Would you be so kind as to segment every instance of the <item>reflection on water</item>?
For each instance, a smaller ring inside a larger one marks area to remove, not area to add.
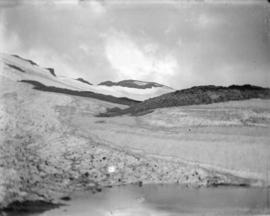
[[[95,194],[88,192],[82,192],[74,194],[71,201],[66,202],[67,206],[60,207],[60,208],[48,211],[38,215],[47,216],[98,216],[165,216],[188,215],[251,215],[270,214],[269,203],[269,199],[267,202],[267,190],[264,188],[246,188],[228,187],[208,188],[192,189],[177,185],[144,185],[142,188],[135,185],[124,186],[104,189],[102,192]]]

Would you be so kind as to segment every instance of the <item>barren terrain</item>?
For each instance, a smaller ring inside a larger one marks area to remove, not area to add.
[[[270,156],[269,141],[270,101],[259,99],[221,103],[209,105],[202,105],[157,109],[153,112],[142,116],[124,116],[108,118],[95,116],[109,108],[119,107],[124,108],[128,106],[106,102],[97,99],[35,90],[31,84],[17,81],[8,77],[11,68],[5,68],[5,76],[1,76],[0,94],[0,198],[1,208],[15,201],[38,200],[53,202],[78,190],[86,190],[101,191],[102,187],[134,183],[140,185],[147,183],[177,183],[192,186],[235,185],[262,185],[267,182],[268,160]]]

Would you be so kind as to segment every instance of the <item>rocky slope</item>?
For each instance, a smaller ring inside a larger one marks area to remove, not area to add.
[[[181,183],[194,186],[228,185],[250,185],[263,182],[258,178],[250,178],[219,169],[214,169],[210,166],[203,166],[198,163],[192,163],[176,156],[172,157],[161,156],[152,152],[147,153],[146,144],[153,150],[151,140],[162,146],[164,152],[169,149],[169,143],[162,140],[169,134],[159,137],[160,129],[152,127],[151,129],[136,123],[142,119],[134,117],[129,120],[115,118],[108,121],[94,116],[116,106],[121,109],[126,108],[126,105],[119,105],[91,97],[85,97],[54,91],[39,91],[32,88],[32,83],[17,82],[24,79],[39,81],[48,86],[55,84],[54,88],[63,88],[67,83],[55,80],[53,75],[46,69],[41,69],[37,66],[30,63],[26,65],[25,60],[20,61],[4,59],[1,63],[12,62],[14,66],[20,68],[24,71],[20,71],[16,68],[5,65],[0,75],[0,209],[16,201],[36,201],[57,202],[60,197],[67,196],[75,190],[88,190],[99,191],[105,186],[133,183],[140,185],[144,183]],[[153,133],[153,128],[156,134],[144,142],[143,136]],[[137,145],[143,144],[144,147],[137,146],[136,151],[131,148],[136,147],[133,142]],[[128,147],[129,143],[134,147]],[[126,134],[129,138],[125,139]]]
[[[106,113],[102,113],[98,116],[114,116],[126,114],[139,115],[148,113],[155,109],[160,108],[178,106],[194,105],[203,104],[208,104],[222,102],[237,100],[245,100],[253,98],[270,99],[270,89],[256,86],[248,85],[244,85],[240,86],[236,85],[233,85],[228,87],[216,86],[201,86],[193,87],[188,89],[180,90],[143,101],[142,103],[136,104],[128,108],[124,109],[113,109],[109,110],[108,109]]]

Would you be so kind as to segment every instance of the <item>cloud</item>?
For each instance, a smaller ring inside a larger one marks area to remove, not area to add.
[[[124,5],[116,4],[112,5],[107,1],[79,0],[52,0],[59,3],[66,1],[78,3],[74,6],[68,4],[37,7],[28,4],[21,7],[1,8],[0,13],[0,50],[9,53],[17,53],[26,58],[31,58],[42,66],[47,67],[55,67],[57,74],[77,76],[78,72],[83,77],[94,83],[106,80],[126,79],[130,78],[160,82],[175,88],[191,87],[191,85],[237,83],[244,79],[246,83],[251,83],[265,84],[265,76],[269,71],[269,58],[270,54],[269,35],[269,24],[265,21],[269,16],[269,9],[260,6],[244,7],[211,4],[190,6],[161,5],[153,7],[149,5]],[[22,0],[7,0],[11,2],[22,2]]]
[[[4,13],[0,14],[0,52],[11,52],[11,53],[15,51],[19,46],[20,48],[20,41],[18,35],[14,34],[9,34],[7,37],[7,28],[4,16]]]
[[[80,73],[75,69],[74,68],[72,64],[72,60],[69,56],[64,54],[62,55],[58,53],[51,49],[45,48],[41,48],[37,49],[32,49],[27,52],[18,53],[25,57],[33,60],[38,63],[41,67],[52,67],[55,69],[57,76],[61,76],[68,77],[76,78],[80,77]]]
[[[203,28],[211,28],[216,27],[223,22],[221,20],[219,17],[215,16],[210,16],[212,15],[202,13],[198,16],[197,23],[198,27]]]
[[[80,4],[81,6],[90,8],[92,15],[93,15],[97,17],[99,17],[105,14],[107,12],[104,2],[106,1],[98,0],[77,0]]]
[[[52,49],[45,47],[32,48],[25,50],[21,45],[22,43],[19,36],[14,32],[8,32],[8,27],[5,21],[4,14],[3,12],[0,16],[1,17],[0,22],[0,53],[18,54],[26,58],[31,59],[38,63],[42,67],[55,67],[57,75],[67,76],[74,77],[78,77],[78,74],[69,63],[71,60],[64,55],[60,55],[59,53]]]
[[[124,33],[114,31],[109,34],[105,39],[105,52],[106,56],[112,67],[118,75],[117,79],[129,79],[148,80],[165,83],[174,75],[176,71],[178,66],[177,61],[174,56],[159,49],[157,44],[145,43],[138,45],[131,37]]]
[[[40,6],[45,5],[62,4],[60,5],[69,4],[78,4],[80,0],[1,0],[0,5],[1,6],[9,6],[14,7],[12,6],[29,5]]]
[[[102,5],[100,1],[90,1],[89,3],[92,10],[92,11],[98,15],[101,15],[105,13],[106,11],[105,7]]]
[[[78,48],[84,52],[85,54],[89,54],[91,52],[88,45],[84,43],[83,43],[81,44],[80,44]]]
[[[74,6],[80,5],[84,7],[86,6],[90,9],[92,14],[96,16],[98,16],[102,15],[106,13],[106,9],[104,5],[103,1],[99,0],[1,0],[0,2],[0,6],[5,7],[12,7],[24,5],[27,6],[62,6],[60,7],[69,6]]]

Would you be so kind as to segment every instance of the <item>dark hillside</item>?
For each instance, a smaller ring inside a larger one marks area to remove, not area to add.
[[[49,71],[51,75],[53,75],[55,78],[56,76],[54,68],[44,68]]]
[[[151,98],[140,103],[132,106],[126,109],[120,110],[109,110],[105,113],[101,113],[100,116],[114,116],[126,114],[138,115],[142,115],[151,112],[153,109],[160,108],[178,106],[205,104],[209,104],[213,103],[230,101],[235,100],[244,100],[254,98],[270,99],[270,89],[256,86],[248,85],[241,85],[243,86],[234,85],[227,87],[210,85],[208,86],[198,86],[165,94],[154,98]]]

